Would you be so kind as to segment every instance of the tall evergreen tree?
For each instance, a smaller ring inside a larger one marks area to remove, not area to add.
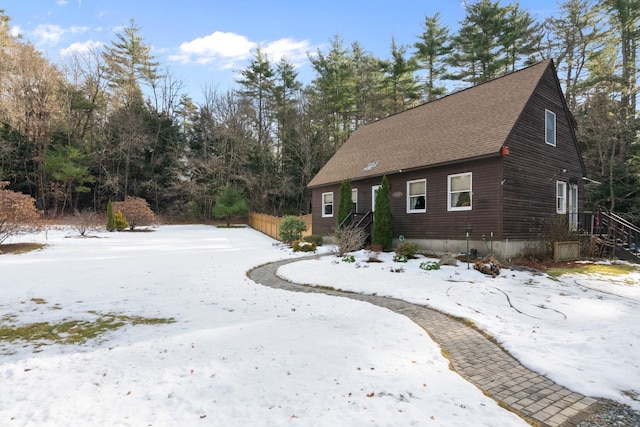
[[[419,41],[415,42],[414,46],[416,50],[415,55],[421,69],[426,70],[425,84],[424,88],[426,100],[432,101],[446,93],[446,86],[437,83],[445,78],[447,70],[446,64],[446,60],[451,50],[449,29],[441,23],[440,13],[439,12],[432,16],[426,16],[423,26],[423,33],[418,37]]]
[[[116,40],[112,41],[110,46],[106,48],[103,54],[110,83],[110,86],[120,105],[127,107],[140,108],[143,104],[143,98],[141,83],[149,85],[159,77],[158,70],[159,64],[151,53],[151,44],[145,44],[140,34],[140,29],[132,18],[130,24],[123,28],[122,32],[116,34]]]
[[[393,114],[403,111],[408,108],[415,105],[420,96],[420,90],[417,82],[414,76],[417,66],[415,58],[405,58],[407,48],[404,46],[397,46],[394,38],[392,38],[391,49],[391,59],[386,61],[382,61],[382,68],[385,74],[381,83],[385,94],[389,102],[389,113]]]
[[[241,86],[243,113],[247,120],[257,144],[252,148],[250,158],[251,167],[255,175],[251,177],[247,176],[243,177],[247,183],[252,207],[260,212],[273,212],[274,203],[274,197],[277,193],[277,183],[276,176],[278,169],[277,161],[274,152],[274,137],[273,133],[274,123],[273,113],[274,109],[275,72],[267,56],[259,46],[255,51],[249,65],[244,69],[240,71],[241,77],[238,82]]]
[[[499,37],[505,56],[505,72],[513,72],[524,65],[528,65],[544,58],[535,56],[535,54],[539,54],[540,46],[543,36],[543,25],[535,21],[529,12],[520,8],[518,2],[509,6],[505,18],[504,33]]]
[[[591,54],[600,50],[599,43],[601,36],[601,30],[598,24],[600,20],[593,5],[591,0],[568,0],[559,5],[560,11],[559,15],[548,19],[545,24],[552,37],[550,50],[547,54],[555,59],[560,81],[564,85],[565,96],[569,107],[573,112],[577,105],[580,89],[584,82],[588,80],[587,63]]]
[[[373,216],[372,239],[372,244],[378,244],[382,246],[383,250],[388,250],[392,248],[392,223],[390,201],[390,190],[386,176],[383,176],[381,184],[376,194],[375,207]]]
[[[339,197],[338,209],[336,219],[336,225],[340,226],[346,218],[350,216],[353,211],[352,190],[350,180],[344,180],[341,184],[340,190]],[[350,223],[344,224],[349,226]]]
[[[140,34],[140,30],[132,19],[129,26],[123,28],[122,33],[116,34],[116,39],[103,53],[112,99],[113,113],[109,121],[112,165],[109,171],[113,194],[117,198],[132,194],[137,195],[139,190],[137,186],[141,180],[140,172],[145,169],[145,155],[153,143],[154,134],[147,132],[147,120],[150,114],[144,102],[141,84],[150,85],[152,81],[159,77],[157,69],[158,65],[151,53],[151,45],[145,44]]]
[[[506,16],[508,9],[500,6],[499,1],[493,2],[489,0],[481,0],[476,3],[465,3],[466,15],[457,34],[453,40],[453,51],[448,62],[458,70],[450,76],[455,79],[471,83],[475,85],[489,80],[497,76],[499,71],[503,70],[506,62],[501,43],[501,38],[507,25]]]
[[[353,61],[341,38],[336,35],[331,41],[331,47],[328,53],[324,53],[318,49],[315,56],[310,56],[309,59],[317,76],[312,82],[311,88],[314,98],[314,104],[319,112],[320,125],[328,139],[333,144],[334,152],[347,139],[354,127],[355,98],[356,98]]]

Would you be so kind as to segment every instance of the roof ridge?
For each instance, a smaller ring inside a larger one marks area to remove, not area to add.
[[[368,126],[366,125],[377,123],[388,118],[390,118],[402,113],[409,111],[447,99],[455,95],[474,89],[481,87],[485,85],[510,76],[514,74],[523,72],[539,65],[553,61],[551,58],[547,58],[527,66],[521,69],[515,70],[492,78],[478,84],[452,91],[439,98],[430,101],[426,101],[420,104],[411,107],[404,110],[393,113],[386,116],[364,124],[363,126]]]

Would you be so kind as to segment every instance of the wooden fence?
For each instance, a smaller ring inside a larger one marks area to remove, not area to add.
[[[279,240],[279,230],[280,222],[285,218],[281,217],[277,217],[264,214],[249,212],[249,226],[275,239]],[[306,223],[308,229],[301,234],[304,236],[312,234],[312,214],[297,217]]]

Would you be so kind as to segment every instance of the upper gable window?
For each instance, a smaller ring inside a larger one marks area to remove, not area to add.
[[[458,174],[448,176],[448,193],[449,197],[448,208],[449,211],[465,210],[472,210],[472,173],[468,173]]]
[[[417,213],[426,212],[426,179],[419,180],[407,181],[407,213]]]
[[[556,114],[549,110],[545,110],[545,142],[552,146],[556,146]]]
[[[333,215],[333,192],[329,192],[327,193],[323,193],[322,196],[322,217],[332,217]]]

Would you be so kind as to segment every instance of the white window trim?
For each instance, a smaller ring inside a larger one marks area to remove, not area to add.
[[[322,217],[333,217],[334,207],[334,201],[333,192],[325,192],[327,193],[322,193]],[[325,203],[325,195],[331,195],[331,202],[330,204],[332,208],[331,209],[331,214],[327,214],[326,211],[325,207],[329,205],[329,203]]]
[[[545,109],[545,140],[546,144],[550,145],[555,147],[557,139],[556,140],[557,135],[556,124],[557,126],[556,114],[553,112],[547,109]],[[553,133],[552,137],[553,139],[550,143],[549,139],[549,136],[547,132],[548,130],[548,124],[549,116],[550,114],[553,119]]]
[[[562,181],[556,181],[556,214],[567,214],[567,183]],[[559,189],[561,187],[563,192],[562,196],[560,196]]]
[[[472,181],[473,177],[472,176],[472,172],[467,172],[465,173],[453,174],[448,176],[447,185],[448,183],[447,194],[447,203],[448,211],[463,211],[472,210],[473,188]],[[469,174],[470,179],[470,183],[468,193],[469,191],[469,206],[451,206],[451,197],[452,193],[451,188],[451,182],[452,178],[464,176]]]
[[[407,213],[422,213],[426,212],[426,203],[427,197],[426,190],[427,186],[426,179],[419,179],[415,180],[407,181],[406,188],[407,189],[406,206]],[[413,183],[417,183],[422,181],[424,184],[425,192],[421,194],[415,195],[410,195],[410,185]],[[412,197],[420,197],[420,196],[424,197],[424,207],[419,209],[411,209],[411,201]]]
[[[354,206],[354,213],[357,213],[358,211],[358,190],[357,188],[353,188],[352,191],[352,203]]]
[[[371,187],[372,191],[372,199],[371,212],[374,212],[375,208],[376,194],[379,189],[382,186],[378,185],[375,185]]]

